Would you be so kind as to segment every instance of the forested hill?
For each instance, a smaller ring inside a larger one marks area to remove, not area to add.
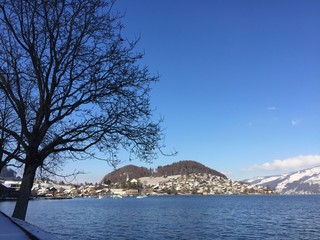
[[[134,178],[136,179],[141,177],[145,177],[152,176],[152,169],[148,169],[144,167],[139,167],[132,165],[127,165],[112,172],[104,176],[104,177],[101,182],[105,182],[109,181],[113,183],[122,182],[126,182],[128,177],[130,180]]]
[[[174,163],[169,165],[163,166],[159,166],[156,171],[155,175],[157,176],[170,175],[182,175],[194,173],[205,173],[214,175],[219,176],[224,178],[228,178],[225,175],[217,171],[207,167],[202,164],[195,161],[188,160],[186,161],[182,161]]]
[[[155,169],[150,169],[143,167],[139,167],[132,165],[128,165],[124,167],[118,169],[104,176],[102,182],[110,181],[112,183],[120,182],[124,182],[128,179],[130,180],[134,178],[136,179],[142,177],[155,176],[155,177],[167,175],[167,176],[174,175],[184,175],[194,173],[205,173],[227,178],[225,175],[217,171],[207,167],[195,161],[187,160],[189,161],[182,161],[178,162],[168,165],[164,166],[160,166]]]

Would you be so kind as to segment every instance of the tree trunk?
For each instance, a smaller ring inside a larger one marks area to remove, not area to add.
[[[37,169],[37,165],[33,164],[26,164],[25,167],[21,185],[20,188],[18,197],[12,217],[19,218],[17,219],[25,220],[28,205],[35,176],[36,171]]]
[[[2,170],[6,164],[3,162],[0,162],[0,172],[1,174]],[[0,160],[1,161],[1,157]]]

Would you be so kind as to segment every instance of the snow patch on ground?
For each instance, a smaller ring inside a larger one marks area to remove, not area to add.
[[[172,179],[176,179],[180,177],[182,175],[171,175],[173,176],[161,177],[145,177],[139,178],[140,182],[146,185],[156,185],[160,183],[161,182],[167,182]]]

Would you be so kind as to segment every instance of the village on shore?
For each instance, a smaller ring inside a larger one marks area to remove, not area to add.
[[[128,175],[125,182],[112,183],[107,181],[94,184],[66,184],[62,181],[40,180],[35,180],[32,190],[32,198],[56,199],[60,199],[80,197],[94,197],[98,198],[109,197],[144,196],[179,195],[189,195],[194,194],[203,195],[228,194],[226,195],[237,194],[274,194],[274,191],[266,187],[251,185],[247,183],[235,181],[219,176],[203,173],[195,173],[191,174],[156,177],[144,177],[136,179],[131,179]],[[17,197],[21,181],[5,181],[3,180],[0,185],[0,198],[3,200],[13,199]]]

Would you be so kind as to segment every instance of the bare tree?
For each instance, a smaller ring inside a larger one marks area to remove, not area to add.
[[[1,124],[0,129],[12,142],[12,146],[18,146],[17,152],[12,149],[7,155],[24,164],[24,171],[19,196],[12,217],[25,219],[30,194],[36,171],[40,167],[45,167],[47,162],[64,161],[64,157],[84,158],[95,157],[96,152],[105,153],[106,160],[117,162],[117,152],[121,149],[127,150],[131,155],[149,163],[155,158],[161,145],[163,135],[158,121],[152,120],[149,98],[150,84],[158,80],[158,76],[152,76],[146,67],[139,66],[138,61],[144,56],[134,51],[136,41],[130,42],[121,35],[122,26],[119,14],[113,14],[113,1],[92,0],[0,0],[0,98],[7,101],[8,109],[12,109],[11,115],[13,127]]]

